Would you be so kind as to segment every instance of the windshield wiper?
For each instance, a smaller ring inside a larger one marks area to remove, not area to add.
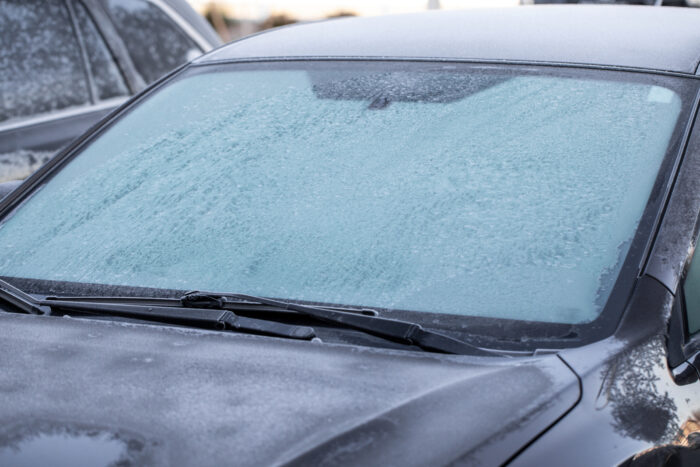
[[[485,349],[431,330],[424,329],[420,324],[376,316],[368,310],[345,310],[328,307],[307,305],[242,294],[189,292],[178,299],[161,298],[113,297],[48,297],[39,301],[0,279],[0,299],[29,313],[49,314],[51,310],[76,311],[101,315],[116,316],[168,323],[216,327],[220,329],[231,329],[298,339],[309,339],[315,336],[314,329],[306,326],[296,326],[260,319],[236,315],[233,311],[262,311],[290,311],[325,322],[359,330],[383,338],[418,347],[425,350],[453,354],[464,354],[488,356],[504,356],[502,352]]]
[[[307,340],[316,336],[313,328],[306,326],[289,325],[282,323],[237,315],[231,311],[223,309],[215,310],[204,310],[198,307],[149,306],[145,305],[63,300],[59,297],[47,297],[41,304],[49,307],[53,310],[76,311],[102,315],[115,316],[174,324],[202,327],[211,327],[221,330],[227,329],[266,335]]]
[[[168,324],[175,324],[224,330],[231,330],[296,339],[308,340],[316,336],[313,327],[290,325],[277,322],[240,316],[227,309],[205,310],[200,307],[188,307],[183,305],[171,306],[154,306],[139,304],[110,303],[105,301],[95,302],[84,300],[63,299],[59,297],[48,297],[44,300],[38,300],[4,281],[0,280],[0,300],[27,313],[48,315],[55,310],[80,312],[105,316],[114,316]]]
[[[425,350],[454,354],[487,355],[492,356],[497,355],[503,357],[503,353],[487,350],[437,332],[425,329],[419,324],[410,322],[379,317],[372,315],[352,313],[320,306],[312,306],[242,294],[214,294],[195,291],[186,294],[180,298],[181,303],[186,306],[208,308],[212,307],[223,308],[230,306],[250,306],[252,302],[282,310],[290,310],[325,322],[357,329],[376,336],[416,346]]]
[[[19,289],[0,279],[0,300],[11,306],[30,314],[45,314],[48,310],[42,308],[39,302],[31,296],[27,294]]]

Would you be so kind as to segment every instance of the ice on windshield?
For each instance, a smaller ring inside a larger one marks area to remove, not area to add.
[[[400,90],[372,99],[342,97],[347,87],[339,77],[336,99],[314,91],[311,75],[299,70],[261,70],[199,74],[175,83],[142,104],[100,137],[9,219],[0,230],[0,274],[4,276],[125,285],[238,292],[273,297],[446,313],[574,323],[594,320],[606,300],[648,198],[680,110],[680,98],[670,90],[639,83],[534,75],[510,76],[467,90],[459,98],[422,100]],[[391,73],[398,89],[407,86],[413,71]],[[456,88],[475,75],[450,74]],[[433,72],[441,86],[447,86],[444,73]]]

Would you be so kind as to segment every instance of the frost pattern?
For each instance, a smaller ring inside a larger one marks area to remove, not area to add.
[[[62,0],[4,0],[0,9],[0,122],[87,104],[89,103],[89,95],[79,48],[66,7]]]
[[[374,108],[369,100],[318,99],[305,71],[236,71],[202,74],[174,83],[140,106],[93,143],[0,228],[0,275],[95,283],[240,292],[286,298],[437,312],[574,323],[592,320],[598,315],[597,295],[606,295],[641,215],[681,107],[676,95],[669,103],[649,102],[650,85],[541,76],[522,76],[498,82],[462,99],[438,103],[400,101]],[[396,87],[408,86],[406,73],[395,73]],[[455,86],[464,78],[454,74]]]
[[[132,58],[137,69],[146,82],[150,83],[180,65],[200,55],[202,51],[157,7],[144,0],[108,0],[106,4],[118,30]]]

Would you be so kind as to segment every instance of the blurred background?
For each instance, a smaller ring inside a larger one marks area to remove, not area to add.
[[[428,0],[241,0],[188,0],[194,9],[205,16],[223,40],[227,42],[266,29],[302,21],[313,21],[330,18],[348,16],[361,16],[416,12],[428,9],[459,9],[492,7],[512,7],[529,4],[558,3],[614,3],[692,7],[700,7],[700,0],[632,0],[626,1],[604,0],[596,1],[584,0]]]

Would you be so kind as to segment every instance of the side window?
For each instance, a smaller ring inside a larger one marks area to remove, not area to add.
[[[123,77],[117,65],[102,36],[99,32],[89,13],[83,4],[75,1],[74,6],[76,18],[84,43],[91,72],[95,85],[96,97],[100,100],[129,95],[129,92]]]
[[[201,54],[201,50],[196,45],[161,9],[146,0],[107,0],[106,5],[114,24],[131,56],[135,66],[146,82],[150,83],[180,65]]]
[[[90,100],[88,87],[78,41],[73,29],[69,13],[63,0],[3,0],[0,10],[0,122],[37,115],[88,104]]]
[[[690,267],[685,280],[684,287],[685,308],[688,326],[689,334],[694,334],[700,331],[700,251],[696,250],[696,253],[691,261]]]

